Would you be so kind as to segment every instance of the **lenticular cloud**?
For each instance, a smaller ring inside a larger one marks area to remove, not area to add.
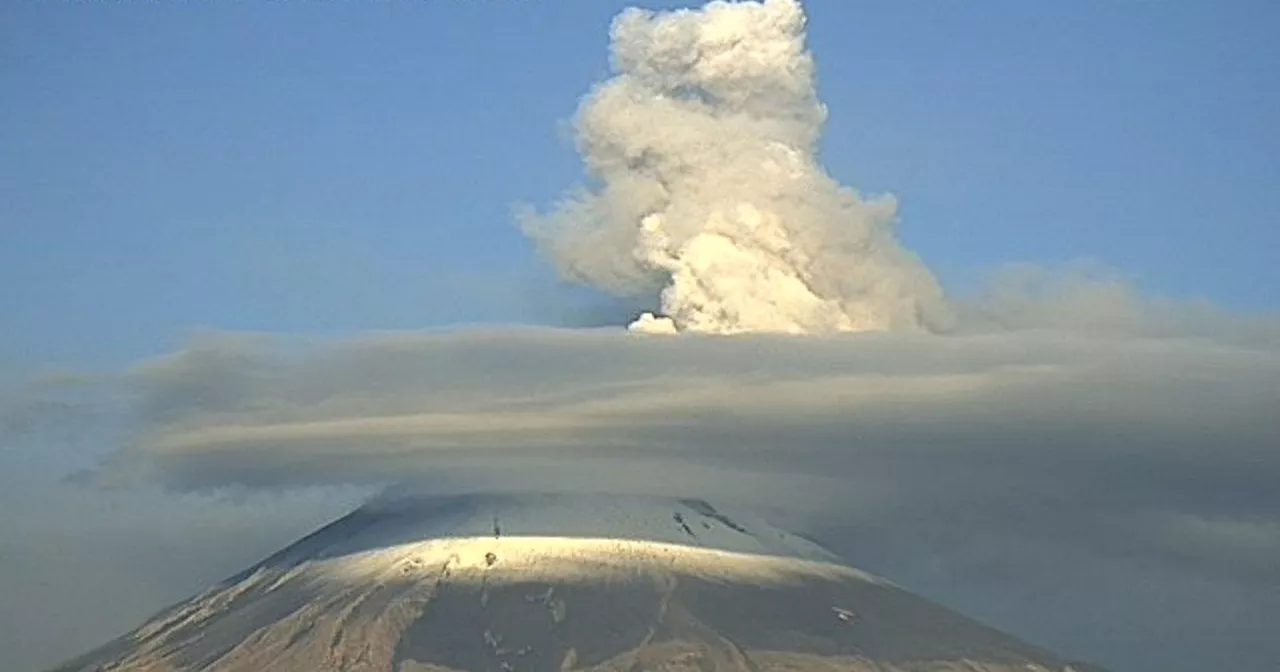
[[[818,163],[814,150],[827,114],[814,89],[814,62],[804,43],[805,16],[797,0],[737,3],[713,2],[700,10],[661,13],[632,9],[619,14],[612,27],[612,78],[600,84],[584,99],[575,120],[578,147],[594,187],[568,195],[551,213],[526,217],[524,226],[567,277],[622,295],[660,294],[661,315],[644,314],[631,325],[635,331],[737,333],[747,332],[818,333],[901,330],[943,330],[952,320],[935,277],[895,239],[896,203],[891,197],[867,199],[834,181]]]

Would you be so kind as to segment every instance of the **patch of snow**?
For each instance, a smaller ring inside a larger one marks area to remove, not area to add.
[[[700,575],[768,581],[815,575],[849,577],[876,583],[889,583],[844,565],[836,556],[809,541],[786,533],[747,513],[720,510],[705,501],[604,495],[494,495],[436,498],[401,493],[372,502],[354,515],[362,516],[359,525],[335,527],[330,539],[323,535],[308,542],[318,553],[302,559],[307,575],[354,580],[384,573],[406,575],[418,568],[436,568],[447,564],[454,580],[590,579],[620,572],[633,574],[646,568],[682,571]]]
[[[309,563],[306,572],[309,576],[356,583],[403,572],[404,567],[438,567],[448,561],[452,581],[490,584],[531,581],[596,581],[668,571],[722,580],[748,580],[755,583],[785,583],[808,577],[849,578],[880,583],[877,578],[844,565],[789,557],[737,552],[652,541],[572,537],[501,537],[477,537],[436,539],[370,550]]]

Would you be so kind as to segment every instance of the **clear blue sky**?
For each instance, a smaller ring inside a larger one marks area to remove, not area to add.
[[[13,0],[0,8],[0,375],[51,367],[110,367],[169,348],[194,327],[298,332],[405,328],[480,321],[569,322],[587,299],[560,289],[511,222],[510,207],[521,200],[545,206],[581,176],[564,124],[589,86],[607,75],[607,26],[624,2],[592,0],[156,3]],[[954,288],[964,288],[983,270],[1004,262],[1098,258],[1134,276],[1150,292],[1204,296],[1234,308],[1271,311],[1280,306],[1280,2],[1135,0],[941,2],[814,0],[808,4],[821,93],[831,109],[823,160],[840,181],[869,191],[891,191],[902,199],[902,237]]]

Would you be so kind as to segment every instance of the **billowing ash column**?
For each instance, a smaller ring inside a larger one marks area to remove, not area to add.
[[[578,146],[595,188],[570,194],[551,214],[526,218],[524,226],[567,277],[627,296],[659,291],[662,317],[646,314],[630,326],[644,331],[825,333],[829,332],[945,329],[951,320],[942,292],[929,270],[895,239],[896,203],[891,197],[867,200],[834,181],[817,162],[815,149],[826,114],[814,87],[814,62],[804,43],[805,15],[796,0],[712,4],[700,10],[659,13],[630,9],[617,17],[612,28],[612,62],[616,74],[586,96],[575,119]]]

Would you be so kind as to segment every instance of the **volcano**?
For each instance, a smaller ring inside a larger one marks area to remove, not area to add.
[[[1071,662],[914,595],[888,581],[856,569],[809,540],[742,513],[723,511],[702,500],[572,495],[458,496],[454,497],[388,496],[365,506],[197,596],[166,609],[133,632],[55,669],[68,672],[109,670],[255,672],[363,671],[368,672],[660,671],[971,672],[1081,672],[1098,669]]]

